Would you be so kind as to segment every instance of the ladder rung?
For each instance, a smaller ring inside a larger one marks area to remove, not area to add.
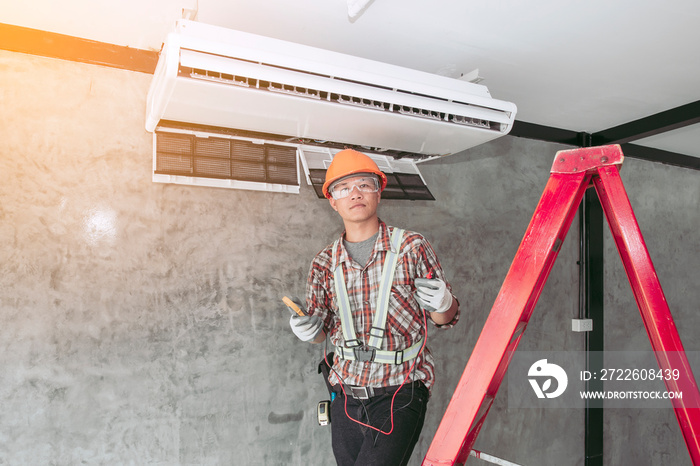
[[[501,466],[522,466],[515,463],[484,453],[477,450],[470,450],[470,456],[481,459],[487,462]]]

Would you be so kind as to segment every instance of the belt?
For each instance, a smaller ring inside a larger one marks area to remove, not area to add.
[[[386,394],[392,394],[402,387],[401,385],[381,387],[361,386],[355,386],[343,384],[346,396],[361,400],[367,400],[374,397]],[[419,387],[424,387],[424,383],[419,380],[404,384],[402,388]],[[337,391],[340,390],[337,386],[333,388]]]
[[[423,348],[423,340],[421,339],[416,342],[410,347],[406,349],[397,351],[381,350],[373,348],[365,348],[360,346],[361,342],[357,339],[345,344],[355,343],[355,346],[344,347],[339,345],[335,347],[336,354],[342,359],[366,362],[373,362],[398,365],[402,364],[418,356]]]

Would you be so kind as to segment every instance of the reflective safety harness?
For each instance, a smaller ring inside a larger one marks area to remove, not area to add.
[[[406,349],[396,351],[382,350],[382,343],[386,330],[391,291],[395,269],[398,262],[399,250],[403,236],[404,230],[395,228],[391,236],[391,249],[386,253],[381,279],[376,306],[371,329],[369,333],[370,337],[367,346],[364,346],[362,341],[357,338],[352,317],[352,312],[342,269],[342,263],[338,263],[334,271],[336,298],[340,314],[341,326],[346,346],[335,345],[336,354],[341,358],[348,360],[366,361],[399,365],[418,356],[422,347],[422,339]],[[333,262],[334,261],[340,238],[333,244]]]

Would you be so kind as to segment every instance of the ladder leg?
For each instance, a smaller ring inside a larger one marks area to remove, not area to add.
[[[665,377],[664,381],[669,392],[682,392],[682,398],[672,398],[672,404],[693,463],[700,465],[700,395],[698,388],[626,193],[619,177],[619,168],[624,157],[618,145],[567,151],[560,151],[555,159],[550,178],[474,349],[423,462],[423,466],[439,466],[465,463],[487,414],[551,269],[585,191],[590,181],[594,183],[631,285],[658,363],[662,370],[677,370],[680,377]]]
[[[700,396],[697,385],[668,305],[633,211],[616,166],[598,168],[598,176],[594,176],[593,180],[629,280],[659,366],[662,370],[678,368],[680,376],[677,380],[664,380],[669,392],[682,392],[682,398],[675,398],[671,401],[693,464],[700,464],[700,408]]]
[[[584,172],[566,174],[552,173],[542,196],[486,322],[422,465],[430,466],[462,464],[466,461],[507,369],[509,362],[527,324],[585,191],[590,181],[591,175]]]

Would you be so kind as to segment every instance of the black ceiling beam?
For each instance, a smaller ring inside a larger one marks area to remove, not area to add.
[[[509,135],[524,138],[581,147],[587,147],[606,144],[596,143],[594,135],[583,132],[578,132],[520,121],[516,120]],[[679,167],[700,170],[700,157],[696,157],[630,143],[621,143],[623,154],[627,157],[656,162]]]
[[[654,148],[634,144],[626,143],[621,145],[622,153],[627,157],[645,160],[685,168],[700,170],[700,158]]]
[[[656,135],[687,126],[700,123],[700,101],[690,103],[646,117],[613,127],[592,134],[593,145],[623,144],[644,138]]]
[[[557,128],[516,120],[509,134],[509,135],[523,138],[563,144],[575,146],[580,146],[580,133],[574,131]]]

